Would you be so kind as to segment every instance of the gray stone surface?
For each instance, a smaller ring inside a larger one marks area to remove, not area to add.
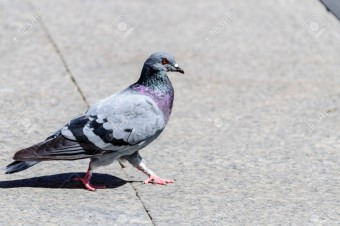
[[[1,2],[0,13],[2,18],[0,24],[1,42],[0,51],[2,55],[0,63],[1,78],[0,89],[0,126],[0,143],[1,151],[0,164],[2,168],[10,163],[14,152],[19,149],[40,141],[66,123],[71,118],[84,111],[86,106],[69,77],[58,55],[43,31],[40,22],[34,24],[23,33],[18,35],[17,31],[36,13],[24,2],[7,1],[9,2]],[[115,177],[107,175],[107,171],[98,171],[94,178],[98,184],[108,182],[109,189],[96,193],[86,192],[79,183],[73,182],[70,179],[84,172],[87,168],[88,160],[73,162],[54,162],[42,163],[26,171],[11,175],[0,174],[0,209],[0,225],[112,225],[116,223],[124,223],[131,218],[133,223],[151,226],[151,222],[130,183],[118,178],[124,178],[124,174],[118,166],[114,167]],[[13,41],[12,37],[18,37],[21,41]],[[115,195],[110,195],[113,190]]]
[[[23,21],[40,8],[43,24],[60,51],[83,93],[90,104],[124,88],[137,79],[144,61],[153,51],[166,50],[173,53],[186,72],[185,76],[170,74],[177,95],[172,117],[166,130],[158,140],[141,152],[149,166],[160,175],[176,179],[176,184],[164,187],[131,183],[138,192],[138,198],[130,184],[92,193],[77,189],[48,189],[51,177],[38,179],[41,188],[16,188],[2,189],[8,193],[2,205],[10,203],[13,208],[23,201],[22,207],[30,204],[29,194],[53,196],[48,209],[40,212],[42,218],[61,225],[67,217],[71,224],[77,224],[79,219],[91,212],[89,221],[96,219],[97,224],[108,224],[111,213],[111,224],[137,224],[141,222],[162,225],[338,225],[340,221],[340,158],[339,109],[340,105],[339,24],[335,17],[328,13],[319,1],[223,1],[166,1],[162,2],[120,1],[32,1],[31,11],[20,5],[13,1],[5,5],[0,16],[6,19],[0,28],[8,41],[16,29],[8,25],[17,21]],[[1,63],[1,71],[16,71],[13,76],[6,76],[3,89],[8,93],[11,84],[21,92],[11,99],[0,98],[10,109],[1,111],[5,120],[1,127],[1,134],[9,144],[24,146],[39,140],[48,132],[72,116],[82,111],[84,104],[81,100],[41,27],[35,25],[23,40],[27,42],[15,58],[8,56],[16,49],[2,41],[1,50],[9,52]],[[9,122],[13,121],[20,106],[13,105],[11,101],[19,95],[23,105],[27,103],[49,120],[44,129],[18,142],[15,135],[8,135]],[[0,176],[1,181],[53,174],[81,171],[86,167],[86,161],[71,163],[46,163],[47,169],[40,165],[15,176]],[[124,180],[140,181],[146,178],[131,167],[121,170],[116,163],[97,172],[113,175]],[[130,15],[130,20],[123,19],[133,31],[121,41],[124,32],[117,32],[118,24],[116,20],[122,15]],[[39,99],[45,87],[61,96],[52,107],[50,102]],[[114,187],[124,182],[102,174],[98,178]],[[5,165],[13,151],[7,148],[0,160],[1,165]],[[9,210],[3,213],[8,218],[17,217],[18,212]],[[14,193],[24,198],[13,204]],[[65,174],[54,177],[61,181],[70,174]],[[76,197],[85,197],[85,201],[78,205]],[[152,223],[142,207],[145,206],[152,219]],[[45,74],[54,74],[47,80],[42,79]],[[23,76],[33,76],[39,80],[27,79]],[[39,90],[37,96],[32,95],[32,90]],[[20,64],[31,65],[29,70]]]

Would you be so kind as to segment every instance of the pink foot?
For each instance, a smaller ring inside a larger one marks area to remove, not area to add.
[[[95,191],[97,189],[106,189],[106,186],[99,186],[91,185],[89,181],[86,177],[86,176],[83,178],[79,178],[81,177],[75,178],[74,178],[71,180],[77,181],[81,181],[84,185],[89,191]]]
[[[145,179],[144,184],[152,183],[155,184],[165,185],[167,184],[174,183],[174,180],[168,179],[163,179],[157,176],[157,175],[154,175],[150,176],[146,181]]]

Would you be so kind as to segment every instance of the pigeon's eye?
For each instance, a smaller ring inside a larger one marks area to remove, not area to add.
[[[165,65],[165,64],[169,64],[169,61],[165,58],[162,59],[162,64]]]

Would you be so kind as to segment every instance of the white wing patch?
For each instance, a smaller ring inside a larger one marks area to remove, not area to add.
[[[83,128],[83,132],[85,136],[89,139],[89,141],[96,145],[97,147],[103,150],[112,150],[112,145],[108,143],[106,143],[98,136],[93,132],[93,128],[88,127],[90,126],[86,126]]]
[[[76,139],[72,133],[69,129],[68,126],[66,126],[62,128],[61,133],[62,135],[71,140],[77,141],[76,140]]]

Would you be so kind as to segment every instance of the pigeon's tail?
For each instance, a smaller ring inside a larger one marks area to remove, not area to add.
[[[16,173],[27,169],[39,163],[39,161],[14,161],[5,168],[6,172],[4,173],[9,174]]]

